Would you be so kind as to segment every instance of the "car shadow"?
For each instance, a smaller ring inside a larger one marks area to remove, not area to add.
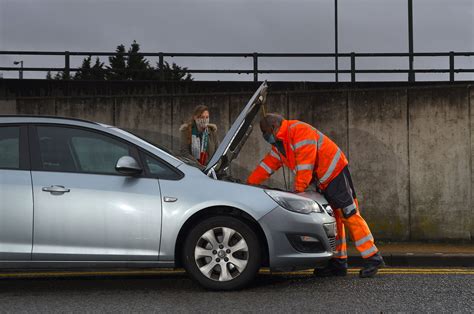
[[[189,276],[184,273],[176,274],[153,275],[101,276],[92,276],[70,277],[65,276],[57,277],[52,276],[47,278],[4,278],[0,279],[0,291],[1,295],[20,296],[27,294],[32,295],[37,295],[81,293],[92,293],[104,291],[111,291],[120,292],[122,291],[147,293],[151,291],[156,292],[201,292],[224,293],[233,293],[232,291],[228,292],[217,291],[213,292],[207,290],[192,280]],[[325,283],[326,279],[316,278],[311,275],[294,275],[266,274],[258,274],[256,278],[249,285],[240,291],[249,291],[275,289],[286,289],[296,284],[298,285],[313,284],[319,281]]]

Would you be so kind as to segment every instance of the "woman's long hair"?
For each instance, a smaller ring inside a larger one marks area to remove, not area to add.
[[[208,106],[204,105],[197,105],[194,109],[193,114],[191,117],[188,122],[188,144],[191,144],[192,130],[192,129],[194,122],[194,117],[199,116],[205,111],[209,111],[209,110]]]

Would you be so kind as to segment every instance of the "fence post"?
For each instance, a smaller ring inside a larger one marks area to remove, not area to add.
[[[355,62],[355,53],[353,52],[351,52],[351,82],[354,83],[355,83],[356,79]]]
[[[449,62],[450,78],[450,82],[454,82],[455,81],[454,64],[454,52],[452,51],[450,51],[449,56]]]
[[[253,55],[253,68],[254,82],[258,82],[258,53],[254,52]]]
[[[65,64],[64,79],[70,80],[70,53],[69,51],[65,51]]]
[[[159,72],[160,80],[163,81],[165,80],[164,65],[164,59],[163,52],[159,52]]]

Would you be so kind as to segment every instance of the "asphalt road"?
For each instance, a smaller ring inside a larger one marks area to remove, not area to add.
[[[146,273],[130,272],[112,275],[105,273],[85,277],[76,273],[65,273],[58,277],[49,275],[36,278],[22,278],[0,275],[0,312],[176,312],[324,312],[341,312],[345,311],[356,312],[416,311],[427,312],[474,312],[474,269],[386,269],[375,278],[369,279],[359,279],[354,270],[346,277],[341,278],[323,279],[315,278],[306,272],[279,275],[264,273],[260,274],[253,284],[245,290],[234,292],[212,292],[204,290],[192,281],[182,272],[163,272],[153,271]]]

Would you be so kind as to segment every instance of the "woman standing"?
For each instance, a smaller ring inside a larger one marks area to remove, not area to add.
[[[217,135],[217,125],[209,123],[209,110],[207,106],[203,105],[198,105],[194,110],[193,116],[188,123],[181,125],[180,130],[181,136],[180,153],[185,157],[196,160],[203,166],[207,164],[219,145]]]

